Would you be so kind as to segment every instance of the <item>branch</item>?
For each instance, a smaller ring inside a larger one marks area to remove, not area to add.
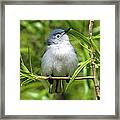
[[[94,55],[92,54],[94,54],[94,50],[92,46],[92,32],[93,28],[94,20],[90,20],[89,25],[89,41],[90,39],[91,47],[90,45],[91,52],[89,53],[92,60],[91,59],[92,71],[94,79],[93,80],[96,94],[96,97],[99,101],[100,97],[100,87],[98,82],[96,78],[96,71],[94,59]]]
[[[72,78],[68,77],[53,77],[39,76],[35,76],[34,75],[35,79],[39,80],[43,79],[44,80],[50,80],[48,79],[57,80],[70,80]],[[76,77],[75,80],[79,80],[88,79],[94,79],[94,77],[92,76],[87,76],[83,77]]]
[[[68,77],[51,77],[41,76],[33,75],[33,73],[30,77],[30,79],[28,79],[22,82],[21,85],[22,87],[23,84],[27,84],[31,82],[31,81],[38,80],[38,81],[45,80],[51,80],[49,79],[56,80],[69,80],[72,78]],[[86,79],[91,80],[92,79],[93,81],[94,77],[92,76],[87,76],[83,77],[76,77],[75,80],[81,80]],[[25,75],[25,77],[26,77],[26,76]]]

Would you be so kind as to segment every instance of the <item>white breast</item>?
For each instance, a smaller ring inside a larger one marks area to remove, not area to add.
[[[48,75],[53,74],[55,76],[62,76],[71,75],[77,66],[77,58],[73,48],[69,42],[62,44],[58,44],[49,46],[49,47],[43,57],[42,62],[42,66],[43,74]]]

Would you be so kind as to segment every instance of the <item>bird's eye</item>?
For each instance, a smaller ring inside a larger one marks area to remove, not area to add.
[[[56,34],[56,38],[59,39],[61,36],[61,34]]]

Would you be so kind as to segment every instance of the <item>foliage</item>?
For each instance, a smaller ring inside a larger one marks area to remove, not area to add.
[[[71,100],[94,100],[95,96],[94,85],[92,80],[75,80],[73,79],[77,76],[88,76],[92,75],[90,60],[90,56],[89,55],[90,50],[88,46],[91,44],[89,40],[88,33],[88,28],[89,20],[21,20],[20,23],[20,53],[21,57],[20,61],[20,85],[21,83],[20,92],[20,99],[25,100],[43,100],[60,99],[60,97],[64,99]],[[41,75],[41,59],[46,49],[47,45],[47,38],[50,32],[56,28],[61,28],[66,29],[71,28],[71,29],[68,33],[69,38],[71,43],[76,51],[79,62],[78,68],[77,69],[74,73],[70,82],[67,87],[66,93],[62,96],[57,96],[59,95],[53,94],[49,94],[48,89],[49,88],[47,80],[38,80],[37,77]],[[94,50],[94,55],[96,70],[97,70],[96,77],[99,81],[100,79],[100,21],[95,19],[94,24],[92,40],[92,46]]]

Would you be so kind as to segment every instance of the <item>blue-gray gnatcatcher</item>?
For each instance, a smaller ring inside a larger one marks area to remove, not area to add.
[[[48,38],[48,46],[46,51],[42,59],[41,67],[42,69],[42,74],[46,76],[71,76],[76,68],[78,63],[78,60],[76,54],[72,45],[70,44],[68,35],[66,34],[70,29],[70,28],[66,30],[60,29],[56,29],[52,31]],[[50,79],[49,81],[50,85],[49,92],[52,93],[63,93],[64,91],[64,82],[66,81],[60,80],[54,80]],[[66,80],[67,84],[69,81],[70,80]]]

